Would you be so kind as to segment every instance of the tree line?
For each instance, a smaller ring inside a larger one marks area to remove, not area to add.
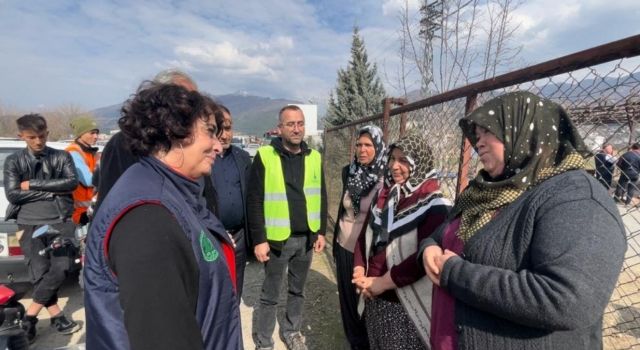
[[[81,107],[73,104],[67,104],[50,108],[46,108],[36,111],[23,111],[18,109],[6,107],[0,104],[0,137],[17,137],[18,130],[16,124],[16,119],[26,114],[33,113],[37,113],[43,116],[47,121],[49,133],[49,140],[55,141],[69,139],[73,138],[73,131],[71,125],[71,120],[81,116],[87,116],[96,119],[92,113]]]

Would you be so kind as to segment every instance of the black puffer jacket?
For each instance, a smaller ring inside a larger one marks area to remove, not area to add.
[[[70,217],[73,210],[73,203],[72,192],[77,186],[78,182],[72,158],[68,152],[46,147],[41,156],[37,159],[26,149],[18,151],[8,156],[4,164],[4,187],[6,196],[10,204],[7,209],[5,220],[15,219],[21,205],[28,203],[45,200],[56,200],[62,219]],[[29,180],[29,190],[25,191],[20,189],[21,182]]]

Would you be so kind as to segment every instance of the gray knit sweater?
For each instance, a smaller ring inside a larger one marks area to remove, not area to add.
[[[526,192],[517,200],[504,208],[466,243],[463,256],[449,259],[442,270],[440,283],[456,300],[455,318],[459,349],[602,349],[602,316],[616,282],[623,262],[626,245],[624,226],[615,205],[601,185],[584,171],[576,170],[553,177]],[[421,253],[427,245],[440,244],[443,230],[422,242]]]

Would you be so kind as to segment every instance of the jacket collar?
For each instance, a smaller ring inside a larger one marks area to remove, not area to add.
[[[52,149],[50,147],[46,146],[45,147],[42,152],[38,153],[37,155],[33,153],[31,149],[27,147],[26,147],[24,151],[28,156],[31,159],[38,159],[47,158],[50,154]]]
[[[272,139],[271,144],[277,152],[281,155],[290,156],[288,157],[293,157],[300,154],[305,156],[309,154],[311,150],[306,143],[307,142],[302,141],[300,146],[301,148],[301,152],[296,154],[289,152],[284,146],[281,138],[277,136],[277,138]]]
[[[95,154],[98,150],[98,147],[94,147],[86,145],[81,142],[78,141],[80,140],[77,140],[73,142],[78,145],[81,149],[82,151],[87,153],[91,153]]]
[[[191,207],[196,208],[201,198],[204,199],[201,195],[204,186],[196,180],[190,179],[172,169],[155,157],[143,157],[140,161],[160,174],[170,182],[171,182],[184,198]]]

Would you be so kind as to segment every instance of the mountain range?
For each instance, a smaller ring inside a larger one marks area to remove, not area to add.
[[[267,131],[276,127],[278,111],[285,105],[302,102],[290,99],[275,99],[264,97],[250,95],[240,92],[238,93],[214,96],[214,100],[224,105],[231,111],[234,123],[233,127],[236,132],[251,135],[262,135]],[[117,123],[120,116],[120,111],[123,104],[118,104],[96,109],[91,111],[94,115],[101,129],[106,131],[119,129]]]
[[[529,86],[525,83],[522,87],[547,98],[572,101],[579,105],[597,102],[620,103],[620,100],[630,96],[637,96],[633,91],[640,80],[640,72],[626,75],[600,77],[596,75],[588,75],[580,80],[573,77],[569,79],[564,75],[559,76],[565,81],[539,81],[540,85]],[[276,127],[277,116],[279,109],[288,104],[301,102],[290,99],[278,99],[249,95],[243,92],[214,96],[215,100],[227,106],[232,113],[234,121],[234,128],[237,132],[252,135],[261,135],[265,132]],[[121,104],[96,109],[92,111],[101,127],[105,130],[118,129],[117,120],[120,115]],[[413,102],[423,98],[419,89],[408,93],[408,102]],[[323,120],[318,115],[318,129],[323,129]]]

